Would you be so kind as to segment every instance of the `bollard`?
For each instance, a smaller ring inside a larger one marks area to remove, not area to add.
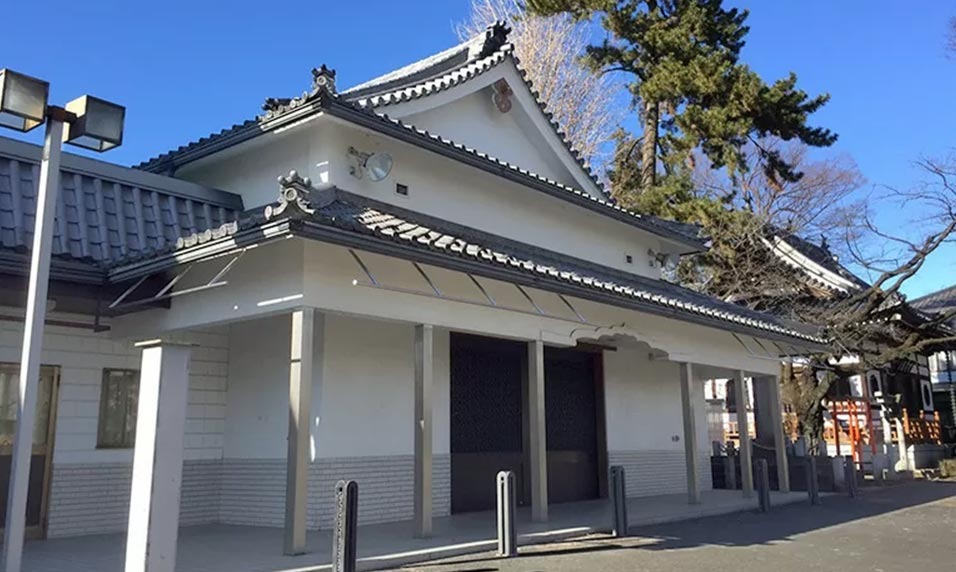
[[[760,512],[768,512],[770,509],[770,495],[769,474],[768,463],[766,459],[758,459],[755,464],[757,492],[758,492],[759,508]]]
[[[857,483],[857,472],[856,465],[851,455],[846,457],[844,457],[844,480],[848,496],[854,498],[858,496]]]
[[[612,535],[615,537],[623,537],[628,535],[628,522],[625,477],[625,469],[621,466],[613,466],[610,468],[611,482],[612,519]]]
[[[816,459],[814,456],[810,455],[806,457],[806,476],[808,497],[811,505],[820,505],[819,486]]]
[[[728,454],[724,459],[724,465],[725,485],[728,490],[737,490],[736,460],[736,456],[729,448]]]
[[[357,518],[358,486],[355,481],[339,480],[335,487],[335,500],[336,512],[333,533],[332,560],[332,572],[355,572],[357,560]]]
[[[875,453],[872,458],[873,475],[875,484],[881,486],[885,484],[885,478],[886,456],[884,453]]]
[[[517,544],[515,518],[515,479],[513,471],[500,471],[496,478],[497,500],[497,522],[498,556],[505,557],[512,557],[517,555]]]

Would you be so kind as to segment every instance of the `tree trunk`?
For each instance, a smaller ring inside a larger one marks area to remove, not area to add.
[[[656,102],[645,102],[643,117],[643,138],[641,152],[641,178],[640,185],[642,191],[650,188],[656,184],[656,171],[659,121],[660,117],[660,105]]]

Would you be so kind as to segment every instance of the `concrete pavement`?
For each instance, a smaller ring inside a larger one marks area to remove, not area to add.
[[[825,498],[823,506],[793,505],[774,508],[769,514],[743,513],[670,524],[632,528],[630,539],[612,539],[595,535],[579,541],[524,548],[518,559],[498,560],[490,553],[401,568],[406,572],[561,572],[674,571],[797,572],[838,570],[842,572],[873,571],[952,570],[956,565],[956,483],[937,483],[920,481],[863,490],[862,496],[855,500],[842,496]]]

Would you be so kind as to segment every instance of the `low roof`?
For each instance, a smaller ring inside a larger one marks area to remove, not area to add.
[[[241,198],[235,194],[75,155],[63,153],[53,239],[54,273],[74,273],[73,277],[102,279],[102,268],[131,254],[161,249],[176,242],[178,238],[234,219],[243,209]],[[0,136],[0,272],[21,274],[27,270],[25,259],[32,245],[41,147]]]
[[[202,251],[204,257],[215,255],[217,241],[226,249],[235,248],[235,244],[261,240],[263,236],[295,235],[494,278],[726,330],[804,345],[817,345],[823,343],[814,330],[707,296],[670,283],[624,272],[390,205],[336,188],[315,189],[294,173],[285,179],[279,206],[246,213],[237,221],[208,232],[185,238],[163,255],[133,258],[113,268],[111,275],[114,280],[131,280],[191,260],[190,250]]]

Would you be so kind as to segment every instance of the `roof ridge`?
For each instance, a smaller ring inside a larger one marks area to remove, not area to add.
[[[371,95],[378,91],[386,91],[397,88],[410,81],[419,82],[445,73],[450,69],[455,69],[466,63],[485,58],[499,51],[507,42],[511,29],[506,22],[500,20],[494,22],[478,33],[446,49],[415,61],[370,79],[344,90],[342,94],[347,94],[355,97]],[[445,70],[441,67],[450,63],[454,64]]]

